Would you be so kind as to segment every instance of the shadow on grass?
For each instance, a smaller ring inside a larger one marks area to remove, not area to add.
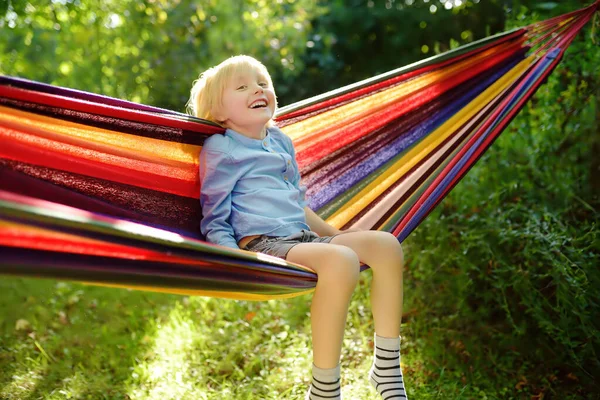
[[[167,319],[174,304],[181,300],[181,296],[89,286],[80,284],[46,280],[3,278],[0,282],[0,338],[0,395],[10,399],[30,399],[45,398],[53,392],[77,398],[112,399],[128,398],[127,392],[133,369],[145,356],[156,330],[156,326]]]

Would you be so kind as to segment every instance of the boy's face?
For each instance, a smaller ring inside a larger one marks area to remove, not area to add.
[[[274,115],[276,103],[274,90],[269,84],[269,82],[261,71],[255,68],[238,73],[229,79],[223,91],[222,102],[222,107],[220,111],[220,118],[226,126],[244,133],[246,128],[253,132],[257,129],[262,130],[266,124]]]

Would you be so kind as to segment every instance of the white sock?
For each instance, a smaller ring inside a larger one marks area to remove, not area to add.
[[[399,399],[407,399],[400,364],[400,338],[386,338],[375,335],[374,362],[369,374],[370,382],[375,388],[384,400]]]
[[[323,369],[319,368],[313,364],[312,371],[312,382],[306,397],[306,400],[320,400],[324,399],[337,400],[341,400],[340,367],[339,363],[335,368],[327,369]]]

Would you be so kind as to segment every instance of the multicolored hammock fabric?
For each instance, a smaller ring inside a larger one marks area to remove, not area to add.
[[[254,300],[298,296],[314,289],[317,277],[310,269],[266,255],[225,248],[202,241],[199,233],[200,209],[199,204],[198,157],[204,138],[224,130],[215,124],[179,113],[70,89],[62,88],[12,77],[0,77],[0,274],[73,280],[95,284],[183,294]],[[280,109],[277,116],[278,125],[293,139],[310,207],[335,227],[387,230],[403,241],[454,186],[498,136],[559,62],[569,44],[598,8],[600,1],[589,7],[539,23],[493,36],[390,72]]]

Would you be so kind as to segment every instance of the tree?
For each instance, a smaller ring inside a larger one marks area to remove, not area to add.
[[[6,74],[183,111],[193,80],[197,78],[200,72],[232,55],[243,53],[258,57],[272,70],[277,81],[291,80],[301,69],[299,55],[304,51],[312,20],[322,9],[310,0],[281,0],[272,6],[261,0],[243,0],[220,2],[213,0],[194,1],[188,0],[150,0],[98,1],[64,0],[48,2],[26,2],[19,0],[8,3],[0,27],[4,33],[0,38],[0,73]]]

